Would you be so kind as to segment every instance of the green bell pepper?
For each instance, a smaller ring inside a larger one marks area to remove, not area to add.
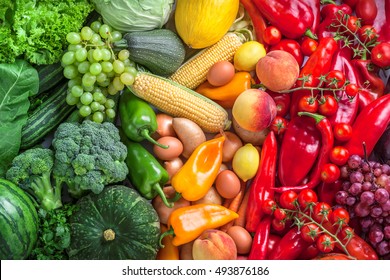
[[[119,103],[119,111],[121,122],[121,126],[126,136],[131,140],[136,142],[140,142],[146,139],[152,143],[159,146],[163,148],[168,148],[168,146],[160,144],[150,136],[157,130],[157,125],[156,114],[150,105],[145,101],[134,95],[133,93],[126,89],[122,94]]]

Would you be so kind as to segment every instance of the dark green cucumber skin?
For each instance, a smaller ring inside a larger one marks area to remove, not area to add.
[[[66,79],[63,74],[63,67],[62,67],[60,62],[57,63],[48,65],[41,66],[40,65],[38,69],[39,83],[39,88],[38,95],[39,95],[48,91],[58,85],[58,84]]]
[[[126,33],[123,37],[127,42],[127,48],[130,53],[130,60],[131,60],[144,66],[154,74],[167,77],[174,73],[181,65],[185,58],[185,48],[183,43],[179,37],[173,31],[166,29],[156,29],[156,30],[137,32]]]
[[[90,194],[81,198],[77,203],[77,211],[73,213],[70,220],[71,228],[71,243],[67,251],[69,258],[74,259],[89,260],[93,259],[108,260],[151,260],[156,258],[160,233],[160,224],[158,216],[151,204],[144,198],[139,195],[137,191],[129,187],[121,185],[116,185],[112,186],[108,186],[99,194]],[[115,233],[115,239],[110,241],[103,240],[103,232],[108,229],[112,229]]]
[[[8,181],[0,178],[0,260],[18,260],[27,259],[32,250],[36,244],[38,233],[38,217],[36,209],[30,197],[20,188]]]
[[[54,129],[71,114],[75,107],[67,104],[66,99],[67,91],[68,87],[66,82],[57,86],[47,99],[29,115],[27,122],[23,127],[22,130],[21,149],[25,149],[33,147],[43,140],[46,135]]]

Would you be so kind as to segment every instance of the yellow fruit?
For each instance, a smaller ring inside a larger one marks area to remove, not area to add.
[[[233,170],[241,180],[245,182],[255,176],[259,166],[260,158],[259,152],[251,143],[247,143],[236,151],[232,160],[232,166]]]
[[[260,58],[264,57],[266,55],[266,51],[264,45],[256,41],[248,41],[241,45],[237,50],[234,56],[234,65],[237,71],[252,71],[256,69],[256,65]]]
[[[239,0],[178,0],[176,4],[175,15],[175,25],[177,32],[185,44],[194,49],[199,49],[209,47],[217,42],[226,34],[236,18],[239,7]]]

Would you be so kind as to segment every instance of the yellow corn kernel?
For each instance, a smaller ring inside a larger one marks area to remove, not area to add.
[[[230,128],[231,121],[229,119],[227,111],[215,102],[197,93],[174,82],[168,79],[164,78],[148,73],[139,72],[136,77],[134,83],[131,87],[133,93],[142,99],[148,102],[159,110],[175,117],[185,117],[197,123],[205,132],[216,133]]]
[[[219,61],[232,61],[234,57],[236,51],[243,43],[243,38],[235,33],[227,33],[222,39],[215,44],[203,50],[185,63],[173,74],[170,77],[170,79],[190,89],[194,89],[206,80],[207,73],[210,68],[214,64]]]

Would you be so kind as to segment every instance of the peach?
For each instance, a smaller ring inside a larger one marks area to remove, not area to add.
[[[238,125],[244,129],[251,131],[261,131],[265,129],[270,126],[277,113],[277,109],[276,104],[272,97],[266,92],[262,90],[258,89],[249,89],[242,92],[237,98],[234,103],[232,110],[232,115]]]
[[[289,53],[285,51],[281,50],[275,50],[269,52],[262,58],[258,62],[256,66],[256,74],[261,83],[267,88],[272,91],[278,92],[281,91],[291,89],[295,83],[298,78],[300,69],[299,65],[294,57]]]
[[[226,233],[220,230],[216,229],[209,229],[211,230],[206,230],[195,240],[193,244],[192,253],[194,260],[237,260],[237,249],[234,240]]]

